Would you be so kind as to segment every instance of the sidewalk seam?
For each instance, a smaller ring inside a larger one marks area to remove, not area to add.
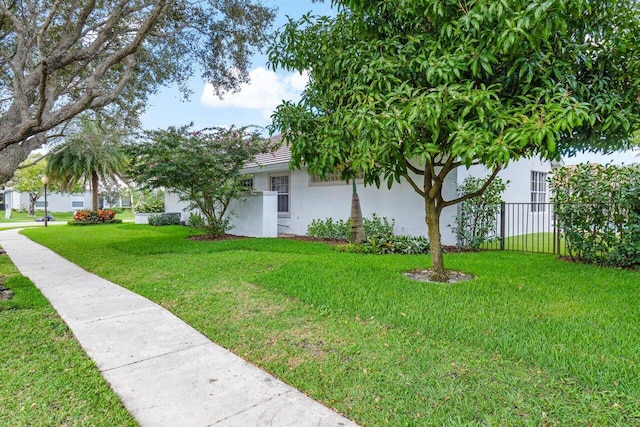
[[[149,361],[185,351],[200,347],[207,346],[212,344],[215,345],[214,343],[210,342],[203,342],[205,343],[198,344],[183,348],[178,349],[161,354],[149,357],[145,359],[140,360],[115,367],[113,367],[106,369],[100,369],[101,372],[108,372],[127,367],[134,366],[134,365]]]

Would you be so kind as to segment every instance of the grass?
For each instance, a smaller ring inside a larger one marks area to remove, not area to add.
[[[427,266],[427,256],[382,256],[337,253],[325,244],[279,239],[246,239],[211,242],[186,240],[192,231],[183,227],[153,227],[122,224],[103,234],[99,228],[37,228],[24,233],[77,263],[162,305],[217,342],[363,425],[640,425],[640,273],[561,262],[552,255],[503,252],[445,254],[446,267],[477,275],[473,281],[451,285],[419,283],[405,278],[401,272]]]
[[[565,238],[561,235],[559,243],[553,232],[540,232],[514,236],[506,237],[504,244],[505,250],[540,253],[557,253],[559,248],[562,255],[567,255]],[[500,240],[496,239],[485,243],[481,246],[483,249],[500,250]]]
[[[1,351],[0,376],[0,425],[9,426],[133,426],[138,425],[124,408],[118,398],[110,389],[93,363],[85,354],[69,330],[48,302],[27,278],[20,275],[6,255],[1,255],[0,260],[0,275],[5,286],[14,292],[13,298],[7,301],[0,301],[0,347]]]
[[[0,223],[25,222],[29,222],[34,221],[35,218],[44,216],[44,211],[39,210],[35,212],[35,216],[29,216],[26,211],[23,212],[12,210],[11,216],[10,220],[5,218],[5,211],[0,211]],[[55,219],[55,221],[69,221],[73,220],[74,212],[49,212]],[[116,219],[129,220],[134,220],[134,215],[129,211],[124,212],[120,212],[116,214]]]

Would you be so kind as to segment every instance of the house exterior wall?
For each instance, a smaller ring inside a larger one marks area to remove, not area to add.
[[[256,191],[252,194],[248,194],[237,200],[233,200],[229,206],[228,213],[231,220],[230,224],[232,227],[231,232],[234,234],[252,237],[277,237],[278,233],[277,192],[267,191]],[[188,221],[190,212],[187,210],[188,202],[180,201],[179,194],[165,191],[165,212],[179,212],[184,223]]]
[[[270,181],[272,176],[285,174],[289,176],[289,213],[276,215],[278,233],[305,235],[309,224],[315,219],[348,219],[350,214],[352,186],[344,182],[320,183],[313,183],[306,169],[290,171],[286,163],[247,167],[243,172],[252,176],[254,192],[271,192]],[[395,182],[390,190],[384,182],[379,189],[374,186],[365,186],[358,181],[358,190],[363,216],[370,218],[373,214],[395,220],[395,233],[405,235],[426,236],[427,232],[425,217],[424,201],[404,179],[399,183]],[[510,181],[502,199],[508,202],[530,203],[531,199],[531,171],[547,173],[551,172],[551,164],[537,159],[522,159],[511,164],[499,174],[505,180]],[[245,205],[236,203],[233,209],[238,216],[233,223],[240,226],[233,230],[234,234],[252,235],[259,227],[268,228],[264,213]],[[488,176],[487,170],[477,165],[469,169],[459,168],[445,178],[443,194],[446,201],[456,198],[457,185],[467,176],[484,177]],[[446,245],[456,245],[456,239],[452,229],[459,206],[454,205],[444,209],[441,216],[440,230],[442,234],[442,243]],[[182,220],[188,219],[188,213],[182,211],[187,203],[178,202],[178,195],[165,193],[166,212],[182,212]],[[541,216],[538,212],[526,212],[532,221]],[[254,230],[249,233],[239,231],[246,229]],[[419,183],[422,177],[414,176]],[[547,190],[546,201],[549,198]]]
[[[503,195],[503,201],[510,203],[531,203],[531,172],[534,171],[550,174],[552,170],[551,162],[535,158],[524,158],[519,160],[510,162],[509,166],[499,172],[498,176],[509,183]],[[463,167],[458,168],[458,183],[461,183],[468,176],[473,176],[479,178],[487,177],[491,173],[481,166],[477,165],[467,169]],[[545,199],[548,203],[550,199],[549,192],[547,187],[547,193]]]
[[[499,176],[506,182],[508,181],[507,187],[501,199],[508,204],[523,204],[506,206],[504,233],[506,237],[545,231],[549,232],[553,230],[553,215],[548,205],[542,205],[535,207],[531,207],[532,197],[532,172],[537,172],[550,176],[553,170],[551,162],[542,160],[538,158],[524,158],[512,162],[506,168],[499,172]],[[460,168],[459,175],[459,184],[466,176],[485,177],[489,175],[485,167],[474,166],[469,169]],[[541,203],[549,203],[551,199],[549,186],[545,179],[544,193],[541,199],[536,200]]]
[[[306,170],[289,171],[286,164],[264,170],[246,170],[254,177],[254,189],[259,190],[269,190],[269,177],[275,174],[288,173],[290,177],[290,215],[278,217],[278,232],[282,233],[304,235],[313,219],[325,219],[330,217],[336,220],[349,218],[351,205],[352,185],[345,183],[312,183]],[[379,216],[395,220],[395,234],[426,236],[427,230],[425,220],[424,201],[407,182],[395,183],[390,191],[385,184],[379,189],[374,186],[364,186],[360,181],[358,185],[358,193],[364,217],[371,217],[374,213]],[[441,218],[441,230],[445,244],[455,244],[455,238],[448,225],[452,223],[456,212],[455,206],[444,209]],[[445,183],[445,198],[452,198],[455,193],[455,178],[450,175]]]
[[[278,237],[278,223],[277,200],[278,193],[273,191],[258,191],[245,196],[241,199],[232,201],[229,207],[231,215],[231,223],[232,227],[231,232],[238,235],[254,237]]]
[[[91,209],[91,193],[87,192],[80,194],[75,194],[52,192],[47,192],[47,198],[48,210],[52,212],[72,212],[85,209]],[[12,190],[5,191],[5,201],[6,207],[15,210],[24,210],[28,209],[29,203],[29,197],[27,192],[19,192]],[[38,211],[44,211],[44,194],[37,200],[35,210]]]

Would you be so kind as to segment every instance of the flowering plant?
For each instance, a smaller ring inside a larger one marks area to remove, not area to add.
[[[112,210],[100,210],[96,211],[86,210],[82,210],[75,213],[73,219],[78,222],[101,222],[108,221],[112,220],[115,216],[116,212]]]

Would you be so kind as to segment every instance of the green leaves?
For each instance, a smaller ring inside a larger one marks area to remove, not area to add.
[[[222,128],[212,128],[199,131],[192,131],[185,127],[147,132],[145,139],[131,143],[127,147],[131,160],[130,178],[150,189],[163,188],[178,193],[183,201],[190,202],[190,209],[197,209],[203,214],[211,232],[220,233],[226,229],[219,224],[229,224],[225,220],[228,206],[232,199],[239,197],[244,188],[241,183],[242,177],[240,170],[258,154],[268,152],[271,148],[268,141],[261,137],[257,131],[252,131],[247,127],[226,129]]]
[[[583,164],[573,168],[562,168],[555,172],[551,184],[553,192],[554,211],[558,217],[558,223],[565,235],[570,255],[576,259],[599,263],[626,267],[640,264],[640,194],[639,190],[640,176],[640,165],[621,166]]]
[[[579,0],[526,2],[483,0],[447,2],[428,0],[394,2],[343,0],[333,2],[339,8],[336,17],[314,18],[307,16],[297,22],[289,21],[269,50],[272,67],[312,71],[310,81],[299,104],[286,103],[275,112],[272,132],[282,132],[285,143],[291,144],[294,168],[306,164],[315,172],[358,168],[364,171],[365,183],[380,185],[383,178],[389,186],[401,178],[408,179],[415,191],[440,208],[446,204],[441,191],[446,175],[460,165],[482,164],[491,168],[505,166],[512,159],[533,156],[552,159],[579,149],[609,150],[628,145],[634,131],[640,130],[640,104],[637,100],[640,81],[640,60],[625,53],[640,44],[640,5],[632,0],[610,3],[595,3]],[[424,177],[418,185],[408,177],[409,159],[421,165],[410,170]]]

